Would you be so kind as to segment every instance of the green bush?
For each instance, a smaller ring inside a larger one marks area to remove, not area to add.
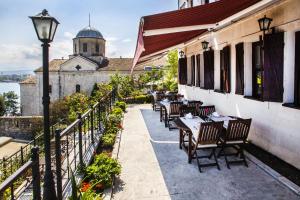
[[[104,134],[101,140],[102,142],[102,146],[105,147],[113,147],[113,146],[115,142],[116,137],[116,133],[107,133],[105,134]]]
[[[106,154],[105,153],[101,153],[101,154],[95,156],[95,158],[93,164],[86,168],[86,177],[92,184],[101,183],[105,189],[112,186],[112,179],[115,175],[119,175],[121,172],[121,166],[116,159],[114,159],[110,157]]]
[[[123,114],[123,110],[122,109],[118,107],[115,107],[113,108],[111,113],[117,115],[122,116]]]
[[[136,102],[141,103],[151,103],[151,95],[140,95],[135,97]]]
[[[124,101],[118,101],[115,103],[116,107],[117,107],[121,108],[124,113],[126,110],[127,105],[126,104]]]

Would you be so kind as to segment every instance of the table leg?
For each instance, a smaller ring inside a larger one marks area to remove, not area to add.
[[[162,106],[160,106],[160,122],[162,122]]]
[[[164,108],[165,112],[164,110],[165,116],[165,127],[168,127],[168,119],[167,112],[166,108]]]
[[[191,163],[192,161],[192,133],[190,132],[188,132],[188,163]]]
[[[183,131],[181,128],[179,131],[179,148],[182,149],[183,133]]]

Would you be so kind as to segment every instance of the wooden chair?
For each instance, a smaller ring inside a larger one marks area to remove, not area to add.
[[[170,125],[170,121],[172,121],[177,118],[180,117],[180,107],[181,107],[183,103],[181,102],[171,102],[170,105],[169,114],[168,112],[167,120],[167,124],[169,128],[169,130],[173,129],[176,127],[171,127]]]
[[[195,107],[198,111],[200,107],[203,103],[204,102],[199,101],[188,101],[188,106]]]
[[[186,114],[190,113],[195,116],[196,114],[197,116],[197,110],[195,106],[182,105],[180,108],[180,117],[184,117]]]
[[[205,118],[209,115],[216,111],[215,108],[215,106],[200,106],[198,111],[198,115],[202,118]]]
[[[192,159],[197,159],[198,167],[201,174],[202,171],[202,167],[216,166],[220,171],[220,167],[218,163],[217,157],[215,152],[218,146],[217,144],[219,140],[223,127],[223,122],[202,122],[200,126],[199,134],[197,135],[193,135],[192,144],[192,149],[193,147],[192,154]],[[211,154],[206,156],[202,156],[198,155],[198,150],[204,150],[206,149],[212,149]],[[212,155],[214,158],[215,162],[205,164],[201,164],[200,161],[201,158],[207,158],[211,159]]]
[[[155,111],[159,111],[160,109],[160,107],[159,102],[165,98],[165,94],[160,92],[157,92],[159,93],[155,93],[157,94],[153,96],[153,110]]]
[[[218,143],[221,145],[221,150],[218,155],[218,157],[220,156],[224,156],[225,158],[226,164],[228,169],[230,169],[230,163],[243,163],[248,167],[247,161],[246,161],[244,153],[244,147],[247,142],[247,140],[249,133],[252,119],[243,119],[239,118],[235,120],[230,120],[228,124],[228,127],[225,133],[220,139]],[[240,160],[229,161],[227,157],[228,156],[234,156],[240,156]],[[237,153],[229,153],[225,151],[226,149],[231,147],[235,149]]]

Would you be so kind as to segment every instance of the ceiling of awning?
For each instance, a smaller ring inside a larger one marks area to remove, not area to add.
[[[146,16],[141,18],[137,43],[133,67],[140,62],[142,58],[165,50],[188,41],[206,32],[210,28],[212,24],[215,25],[219,22],[263,0],[221,0],[216,2],[186,9]]]

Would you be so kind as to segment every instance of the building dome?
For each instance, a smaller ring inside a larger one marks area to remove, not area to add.
[[[93,38],[104,39],[102,34],[96,29],[90,26],[87,27],[81,30],[77,33],[76,38]]]

